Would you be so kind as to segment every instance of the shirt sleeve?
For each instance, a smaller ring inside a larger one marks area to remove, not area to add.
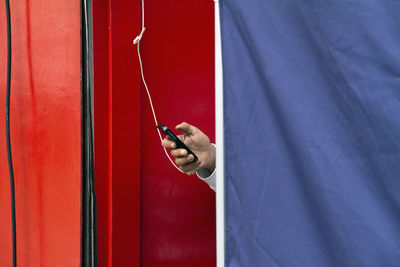
[[[197,172],[197,176],[202,180],[208,184],[212,190],[216,191],[216,171],[215,169],[212,173],[207,169],[202,169]]]

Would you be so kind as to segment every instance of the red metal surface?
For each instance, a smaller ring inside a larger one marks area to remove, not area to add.
[[[98,204],[98,266],[142,266],[146,267],[181,266],[215,266],[215,194],[205,183],[196,178],[179,173],[169,162],[161,148],[146,95],[141,84],[136,48],[131,41],[140,31],[140,0],[127,1],[93,1],[94,31],[94,79],[96,189]],[[146,31],[141,44],[145,73],[152,95],[159,121],[171,127],[183,121],[189,122],[204,130],[214,141],[214,62],[213,1],[188,0],[165,1],[145,0]]]
[[[213,1],[193,0],[168,0],[163,1],[147,0],[145,4],[146,31],[143,38],[142,45],[145,75],[152,94],[153,102],[158,117],[158,121],[172,128],[183,121],[196,125],[214,140],[214,32]],[[142,119],[142,214],[142,267],[183,266],[200,267],[215,266],[216,255],[215,238],[215,194],[206,184],[195,177],[179,173],[170,163],[161,148],[146,95],[142,93],[143,108]]]
[[[112,260],[113,266],[134,266],[139,263],[140,253],[140,170],[141,163],[140,152],[140,133],[141,127],[140,106],[140,90],[134,90],[134,86],[140,82],[137,62],[131,59],[135,56],[135,50],[132,45],[133,33],[138,27],[139,17],[134,15],[139,6],[139,1],[112,1],[111,6],[111,44],[112,60],[110,64],[112,78],[111,82],[112,102],[112,202]]]
[[[24,1],[11,1],[13,62],[12,75],[11,118],[11,132],[16,184],[16,211],[18,250],[18,266],[80,266],[81,232],[81,84],[80,77],[81,65],[80,42],[81,32],[80,1],[72,0],[60,0]],[[4,1],[0,1],[0,86],[0,243],[0,266],[11,266],[11,228],[9,183],[6,151],[4,122],[6,74],[6,34]]]
[[[139,30],[140,17],[137,13],[140,7],[140,1],[109,1],[93,1],[94,45],[94,81],[95,157],[96,189],[98,204],[98,260],[99,266],[138,266],[140,262],[140,166],[141,162],[140,151],[141,119],[140,80],[138,64],[135,55],[136,51],[132,44],[133,35]]]
[[[109,108],[110,97],[108,71],[108,1],[93,1],[93,52],[94,84],[94,130],[95,136],[94,141],[95,163],[95,186],[97,201],[97,230],[98,252],[98,267],[111,266],[111,260],[111,220],[112,216],[111,207],[111,191],[112,187],[110,185],[111,177],[110,173],[112,169],[109,163],[111,156],[111,142],[110,133],[111,129],[110,125],[111,118]]]

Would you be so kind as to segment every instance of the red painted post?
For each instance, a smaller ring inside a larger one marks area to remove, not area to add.
[[[109,51],[109,34],[110,30],[109,23],[109,1],[105,0],[101,1],[93,1],[93,57],[94,79],[94,130],[95,173],[95,185],[97,201],[97,230],[98,252],[98,267],[111,266],[112,222],[111,184],[112,170],[110,162],[112,157],[111,141],[111,118],[109,109],[110,103],[109,63],[111,54]]]
[[[140,29],[140,16],[135,12],[140,9],[139,1],[122,2],[110,0],[106,1],[93,1],[94,49],[94,78],[95,146],[96,186],[98,205],[98,260],[99,266],[139,266],[140,262],[140,167],[141,163],[140,152],[141,121],[140,78],[138,65],[132,40]]]
[[[16,197],[17,255],[18,266],[79,266],[81,261],[81,147],[81,7],[81,1],[73,0],[42,0],[39,5],[36,1],[11,1],[12,41],[13,60],[11,94],[11,141],[15,175]],[[11,232],[9,180],[6,153],[4,122],[5,98],[5,76],[6,34],[0,34],[0,212],[0,266],[11,266]],[[5,33],[4,1],[0,1],[0,32]]]

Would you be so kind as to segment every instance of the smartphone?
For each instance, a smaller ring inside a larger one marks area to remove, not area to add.
[[[157,126],[157,128],[161,130],[167,136],[176,143],[177,148],[182,148],[186,150],[187,150],[188,154],[192,154],[194,157],[193,163],[194,161],[195,163],[198,159],[198,157],[182,142],[168,127],[160,123]]]

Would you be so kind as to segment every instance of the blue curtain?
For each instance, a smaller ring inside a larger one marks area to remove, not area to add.
[[[221,14],[223,64],[224,75],[226,196],[226,266],[262,267],[267,266],[400,266],[400,1],[378,0],[220,0]]]

